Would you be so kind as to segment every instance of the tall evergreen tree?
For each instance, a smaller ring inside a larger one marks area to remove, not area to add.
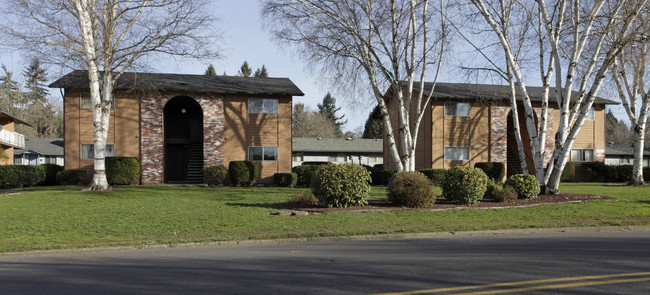
[[[256,71],[254,75],[254,77],[257,77],[264,78],[268,77],[268,72],[264,64],[261,69],[259,67]]]
[[[250,77],[252,73],[252,70],[249,65],[247,61],[244,61],[240,68],[239,74],[240,74],[244,77]]]
[[[347,120],[343,121],[344,115],[337,117],[336,113],[342,108],[336,106],[336,99],[328,92],[321,103],[317,105],[320,113],[330,120],[334,128],[336,137],[342,137],[343,133],[341,129],[341,126],[347,123]]]
[[[6,112],[15,117],[21,118],[21,105],[24,105],[22,93],[21,94],[19,83],[13,79],[13,73],[8,70],[5,65],[2,65],[2,69],[4,73],[0,78],[0,111]]]
[[[204,75],[209,76],[217,76],[216,71],[213,65],[214,64],[210,64],[206,70],[205,69]]]
[[[47,78],[46,70],[42,68],[39,60],[35,59],[30,62],[23,72],[25,93],[24,94],[26,102],[26,108],[22,119],[30,123],[34,128],[21,125],[16,126],[16,131],[31,137],[47,138],[56,137],[62,137],[63,118],[61,109],[59,107],[52,105],[48,99],[49,92],[45,85]]]
[[[298,138],[334,138],[334,129],[332,124],[330,124],[329,119],[320,113],[312,110],[302,103],[295,103],[292,115],[292,136]]]
[[[362,138],[373,139],[382,139],[384,131],[384,125],[380,107],[376,106],[370,114],[365,124]]]

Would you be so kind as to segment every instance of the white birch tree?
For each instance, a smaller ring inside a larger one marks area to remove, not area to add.
[[[445,44],[446,24],[443,16],[445,4],[444,0],[432,6],[428,0],[326,0],[322,1],[308,0],[263,0],[263,17],[273,25],[273,33],[281,41],[293,45],[306,59],[319,67],[326,76],[335,77],[338,83],[355,82],[361,77],[368,83],[381,110],[385,126],[387,142],[397,171],[415,170],[415,153],[417,136],[426,106],[429,102],[440,72]],[[387,99],[395,99],[396,110],[399,134],[395,135],[387,103]],[[424,84],[428,78],[434,84]]]
[[[645,143],[646,124],[650,110],[650,88],[646,83],[646,67],[649,66],[648,61],[650,50],[647,37],[648,25],[646,21],[647,17],[641,17],[637,24],[642,32],[631,46],[626,47],[621,55],[617,56],[613,65],[611,75],[620,99],[628,117],[632,125],[634,146],[633,174],[630,183],[634,185],[644,185],[643,164],[643,155]],[[644,11],[644,16],[647,16],[647,11]],[[612,32],[613,35],[618,32]]]
[[[126,71],[143,65],[151,57],[158,54],[199,57],[215,56],[209,45],[212,40],[214,29],[210,26],[213,22],[206,9],[207,2],[203,0],[6,0],[6,10],[15,21],[1,27],[2,31],[25,51],[44,58],[46,62],[55,63],[71,67],[81,67],[88,70],[89,85],[92,108],[94,143],[94,176],[88,190],[103,190],[109,188],[106,178],[104,165],[105,151],[113,93],[115,82]]]
[[[641,9],[646,5],[646,1],[624,2],[607,2],[600,0],[582,2],[578,0],[560,0],[552,2],[550,6],[543,0],[531,2],[521,2],[520,11],[534,14],[539,21],[540,31],[540,71],[545,89],[545,97],[549,93],[551,74],[555,72],[555,83],[556,101],[560,111],[559,126],[555,138],[555,145],[551,162],[545,170],[544,164],[545,119],[541,120],[539,130],[535,125],[534,117],[521,66],[513,53],[512,42],[495,21],[495,11],[487,8],[489,1],[471,0],[497,36],[506,54],[506,61],[513,71],[516,82],[523,97],[526,125],[530,135],[531,147],[534,157],[536,177],[545,188],[545,193],[557,193],[562,172],[570,154],[571,148],[602,85],[608,70],[615,58],[635,37],[636,32],[631,25],[639,16]],[[541,116],[548,114],[548,104],[542,104]],[[544,71],[545,55],[548,55],[549,66]],[[617,27],[617,35],[606,34]]]

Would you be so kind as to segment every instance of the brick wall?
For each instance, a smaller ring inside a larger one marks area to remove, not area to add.
[[[164,177],[163,162],[164,164],[164,150],[163,109],[167,102],[173,98],[181,95],[179,94],[163,94],[165,95],[143,97],[140,101],[141,105],[141,150],[142,184],[158,184],[163,183]],[[223,100],[223,96],[187,95],[183,95],[192,97],[198,102],[203,111],[203,158],[204,166],[210,166],[223,165],[224,121]]]

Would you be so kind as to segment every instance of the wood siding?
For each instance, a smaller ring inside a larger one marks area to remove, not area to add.
[[[291,97],[273,97],[278,99],[278,114],[248,114],[248,96],[228,96],[224,99],[225,113],[224,146],[224,164],[227,168],[230,161],[248,160],[248,146],[278,147],[278,161],[266,161],[260,162],[260,182],[272,182],[273,173],[291,173],[291,122],[292,102]]]
[[[64,103],[64,109],[65,131],[64,135],[65,161],[65,169],[74,169],[81,168],[89,170],[93,169],[93,160],[81,160],[81,144],[93,144],[92,110],[80,108],[80,96],[82,91],[74,90],[66,91]],[[139,131],[140,127],[139,122],[140,106],[138,98],[132,95],[118,92],[115,99],[115,109],[111,110],[111,114],[107,139],[107,144],[113,144],[115,148],[115,156],[140,157]]]

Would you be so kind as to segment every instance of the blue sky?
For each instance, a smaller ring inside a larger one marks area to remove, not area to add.
[[[288,48],[281,48],[272,41],[272,37],[262,24],[259,14],[259,4],[257,0],[213,0],[212,7],[215,16],[219,17],[218,29],[223,35],[221,46],[224,55],[219,59],[208,61],[200,61],[165,59],[165,63],[151,65],[151,70],[157,72],[195,74],[202,74],[210,63],[214,65],[218,74],[235,75],[244,60],[255,70],[265,64],[271,77],[289,77],[306,95],[302,97],[295,97],[293,102],[303,102],[314,109],[329,90],[337,100],[337,105],[342,108],[338,115],[343,114],[348,121],[343,127],[344,131],[354,131],[358,128],[363,126],[368,115],[375,104],[372,97],[358,98],[353,101],[336,92],[336,88],[324,82],[319,81],[318,76],[310,72],[303,61]],[[13,51],[2,50],[0,60],[18,79],[26,64],[19,55]],[[441,81],[466,82],[466,77],[461,73],[443,69]],[[51,80],[55,80],[61,74],[58,69],[51,69],[50,74]],[[627,117],[622,111],[622,107],[615,107],[615,112],[619,118]],[[452,61],[453,57],[448,57],[447,68],[458,61]],[[500,83],[491,81],[469,81],[481,83]],[[53,91],[52,95],[58,98],[58,91]],[[606,95],[604,91],[599,95]]]

